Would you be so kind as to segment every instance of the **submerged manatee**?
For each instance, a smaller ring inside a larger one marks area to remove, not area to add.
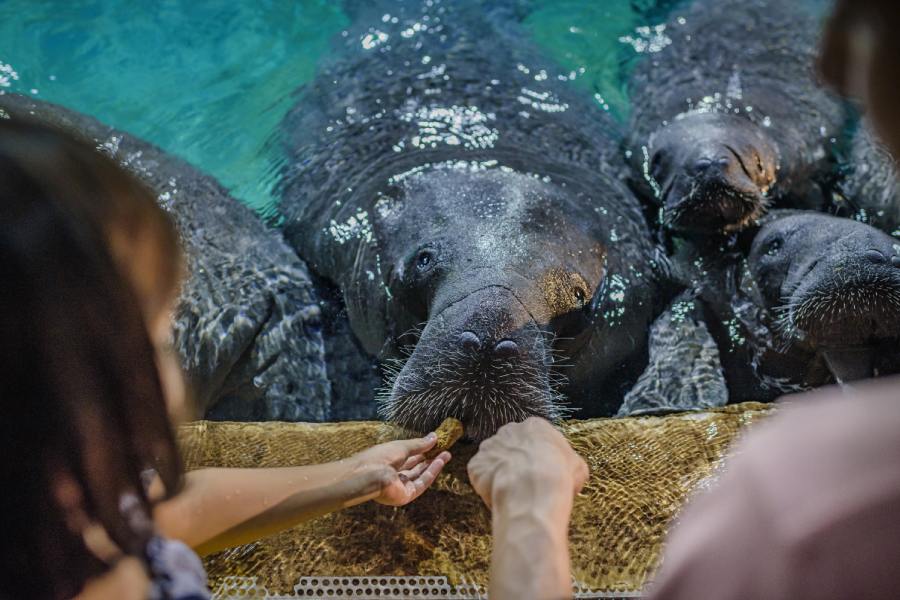
[[[784,393],[800,391],[832,383],[900,372],[900,245],[885,233],[856,221],[808,211],[772,211],[757,232],[747,232],[753,238],[743,256],[738,248],[718,253],[708,251],[691,263],[694,271],[678,275],[693,284],[654,324],[650,344],[650,365],[626,398],[619,415],[658,413],[720,405],[725,402],[770,401]]]
[[[896,237],[900,237],[900,185],[895,158],[877,137],[868,124],[861,126],[853,141],[848,175],[842,183],[842,191],[846,201],[842,212],[850,217],[883,230]]]
[[[284,235],[323,281],[336,287],[359,345],[388,372],[388,384],[382,394],[382,415],[416,430],[428,430],[450,415],[462,419],[471,438],[485,438],[506,422],[534,415],[557,418],[570,402],[584,416],[613,413],[644,360],[646,331],[654,312],[656,283],[651,273],[652,244],[638,202],[620,181],[626,168],[617,156],[618,139],[606,115],[559,82],[558,73],[530,52],[510,11],[497,5],[430,1],[360,7],[332,62],[324,66],[285,121],[283,133],[291,160],[283,179]]]
[[[816,83],[814,68],[820,20],[803,1],[757,0],[696,0],[676,12],[664,29],[667,45],[645,57],[638,65],[628,86],[633,103],[632,132],[628,146],[635,172],[634,180],[659,210],[660,224],[678,235],[719,234],[741,230],[763,214],[770,204],[783,207],[817,209],[826,205],[821,185],[832,177],[832,145],[845,119],[839,100]]]
[[[853,380],[894,371],[900,336],[900,246],[893,238],[874,228],[855,221],[819,214],[797,214],[784,217],[764,226],[754,240],[749,256],[750,270],[767,310],[776,317],[775,330],[784,352],[803,352],[824,359],[824,365],[838,381]],[[817,385],[816,377],[828,377],[813,372],[817,365],[812,364],[803,379],[810,385]]]
[[[319,308],[306,267],[276,233],[267,229],[254,213],[231,197],[214,179],[152,145],[90,118],[56,105],[12,94],[0,95],[0,118],[34,118],[92,140],[155,191],[162,206],[174,217],[186,249],[189,277],[182,290],[176,317],[175,344],[187,372],[199,411],[216,418],[251,420],[322,420],[330,417],[330,387],[325,367]]]

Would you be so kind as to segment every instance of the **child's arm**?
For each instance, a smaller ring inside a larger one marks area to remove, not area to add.
[[[246,469],[209,468],[188,472],[183,490],[173,498],[158,504],[154,511],[154,520],[164,536],[182,540],[203,555],[256,540],[294,526],[304,521],[372,499],[385,504],[399,506],[411,502],[427,489],[450,458],[449,452],[444,452],[429,462],[422,454],[434,446],[436,439],[433,433],[424,438],[380,444],[344,460],[324,464],[298,467]],[[161,495],[161,484],[157,479],[151,491]]]

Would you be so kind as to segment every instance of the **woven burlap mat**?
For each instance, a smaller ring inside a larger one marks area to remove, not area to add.
[[[768,405],[740,404],[713,411],[658,417],[569,421],[561,429],[591,467],[591,478],[582,494],[577,498],[570,530],[573,578],[591,590],[611,592],[640,591],[656,566],[667,527],[691,491],[713,474],[740,431],[772,411]],[[205,562],[214,591],[230,576],[252,576],[272,594],[293,594],[301,577],[419,576],[445,576],[452,585],[487,583],[491,547],[489,513],[468,483],[465,467],[476,447],[461,443],[453,448],[454,457],[432,489],[411,505],[397,509],[369,503],[314,520],[269,538],[207,557]],[[373,444],[395,438],[399,432],[381,422],[356,422],[332,424],[282,423],[236,423],[199,421],[180,427],[179,438],[187,467],[259,467],[299,465],[339,460]]]

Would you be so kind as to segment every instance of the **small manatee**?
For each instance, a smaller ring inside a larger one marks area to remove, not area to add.
[[[900,244],[879,230],[856,221],[809,211],[774,210],[763,219],[760,229],[746,231],[744,241],[686,245],[671,276],[688,290],[656,322],[652,331],[650,365],[627,398],[620,415],[706,406],[710,398],[721,398],[713,373],[721,366],[729,402],[770,401],[785,393],[796,392],[831,383],[900,372]],[[702,343],[714,339],[717,354]],[[708,385],[693,388],[698,381]]]
[[[657,212],[659,224],[671,234],[689,236],[720,235],[740,231],[762,216],[770,206],[817,209],[828,205],[823,188],[833,177],[832,145],[846,119],[840,101],[817,83],[814,68],[821,19],[806,3],[777,0],[695,0],[675,10],[661,31],[659,44],[638,63],[628,86],[633,101],[632,132],[627,147],[634,170],[632,179]]]
[[[800,353],[821,357],[828,372],[838,382],[863,378],[893,370],[900,336],[900,246],[893,238],[874,228],[856,221],[819,214],[799,213],[779,218],[763,226],[753,241],[748,260],[751,275],[760,293],[763,304],[771,317],[777,345],[772,349],[781,354]],[[815,373],[816,365],[811,364],[802,379],[804,385],[827,383],[828,375]]]

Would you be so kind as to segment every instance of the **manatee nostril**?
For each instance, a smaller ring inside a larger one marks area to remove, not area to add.
[[[517,355],[519,351],[518,344],[512,340],[502,340],[495,345],[494,352],[497,356],[504,358],[510,358]]]
[[[471,352],[475,352],[479,350],[481,345],[480,339],[478,337],[473,331],[463,331],[458,337],[458,342],[463,350]]]
[[[881,264],[887,262],[887,259],[883,253],[875,249],[871,249],[864,253],[865,258],[870,261],[877,264]]]
[[[895,267],[900,267],[900,256],[895,255],[893,256],[892,256],[890,260],[891,264]]]
[[[719,166],[720,167],[727,167],[730,165],[731,161],[728,157],[720,157],[719,159],[715,161],[715,164]]]
[[[712,159],[706,158],[701,158],[696,161],[693,166],[694,171],[698,173],[706,171],[713,163]]]

